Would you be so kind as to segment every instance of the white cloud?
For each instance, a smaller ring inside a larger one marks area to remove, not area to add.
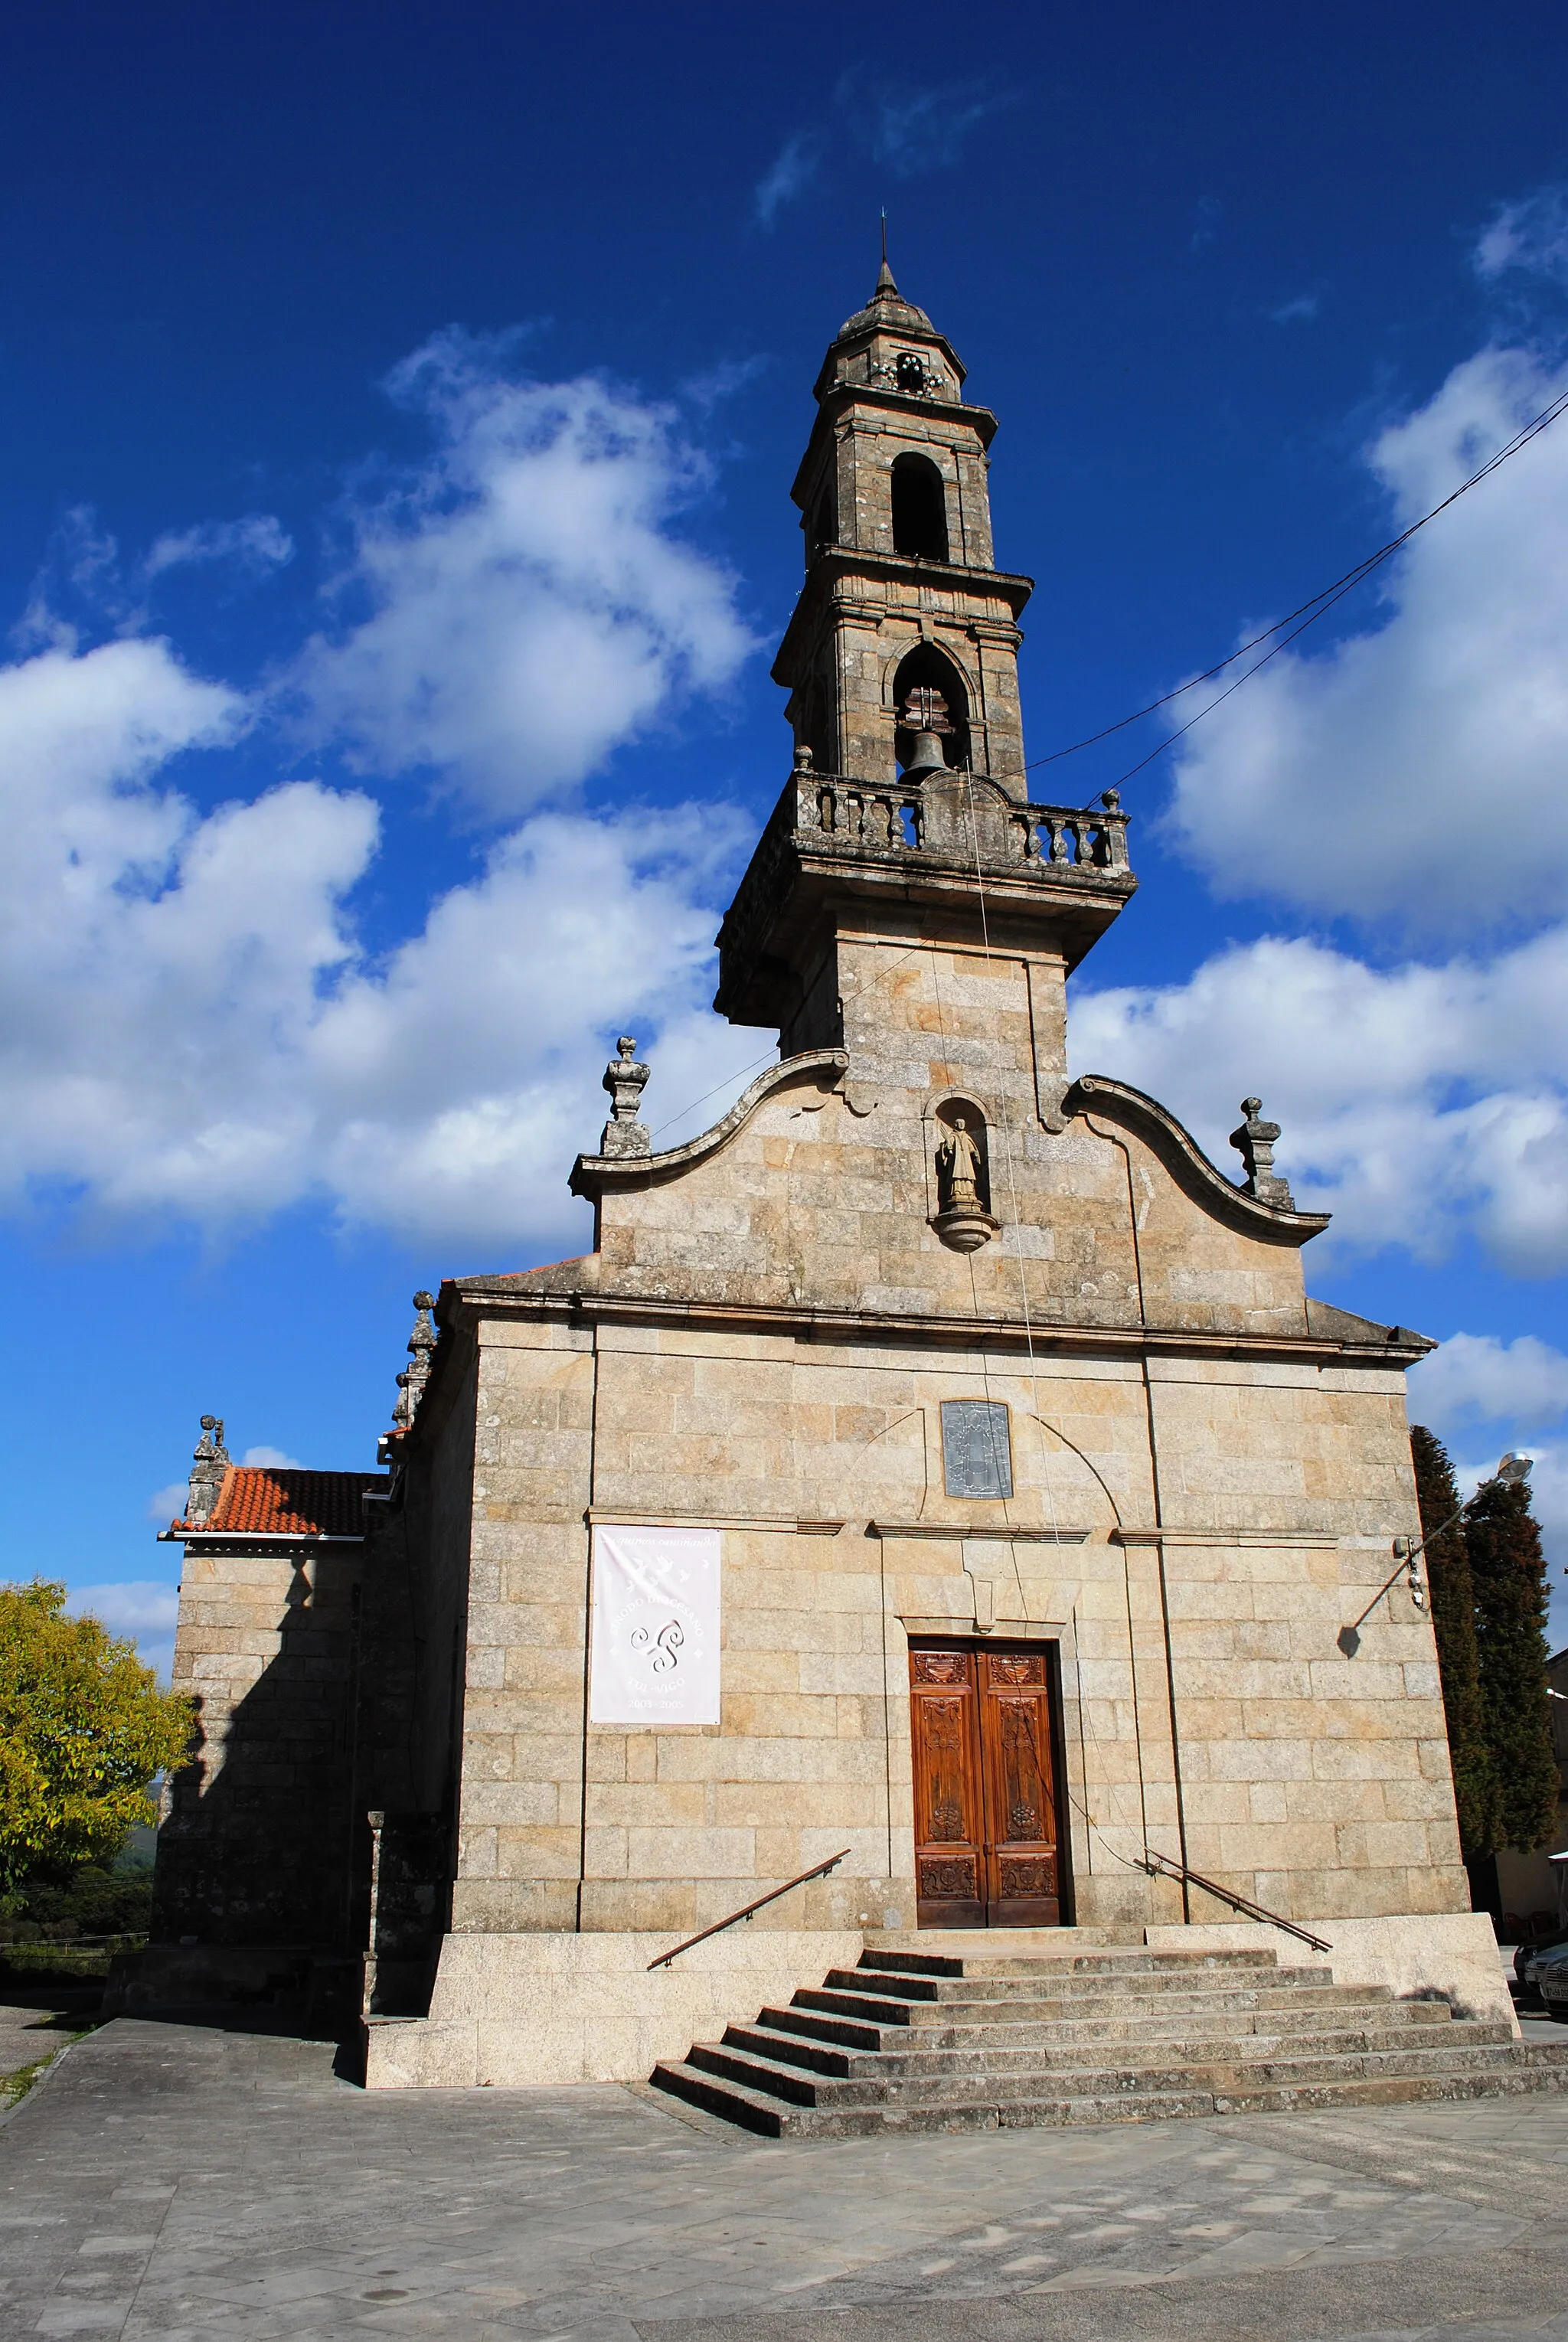
[[[750,826],[724,807],[691,806],[609,818],[542,813],[504,840],[480,881],[449,894],[385,971],[351,980],[322,1018],[311,1053],[314,1092],[332,1108],[321,1151],[324,1173],[347,1216],[392,1225],[422,1239],[514,1244],[524,1230],[584,1241],[588,1226],[564,1192],[573,1155],[595,1144],[608,1107],[600,1079],[616,1030],[659,1036],[646,1111],[660,1119],[757,1053],[758,1036],[717,1026],[704,1006],[712,979],[713,896],[737,866]]]
[[[1315,290],[1310,290],[1286,300],[1279,305],[1263,312],[1269,321],[1283,325],[1294,322],[1314,322],[1321,308],[1321,294]]]
[[[294,557],[295,544],[274,515],[252,514],[232,523],[206,522],[182,532],[163,534],[155,542],[143,563],[144,574],[150,578],[177,566],[225,564],[258,574],[286,564]]]
[[[1164,1098],[1236,1176],[1240,1167],[1226,1144],[1241,1096],[1256,1092],[1283,1128],[1277,1165],[1293,1183],[1298,1202],[1335,1212],[1334,1246],[1403,1245],[1423,1259],[1440,1260],[1467,1230],[1514,1273],[1537,1276],[1568,1270],[1568,928],[1554,927],[1499,956],[1382,969],[1310,940],[1269,938],[1216,955],[1183,985],[1076,993],[1070,1033],[1074,1069],[1112,1074]]]
[[[248,1467],[303,1468],[299,1459],[275,1446],[265,1445],[248,1446],[239,1459],[241,1466]]]
[[[505,1257],[586,1235],[586,1215],[564,1192],[572,1156],[595,1141],[606,1107],[598,1079],[615,1032],[631,1028],[654,1054],[653,1112],[664,1121],[758,1055],[758,1036],[718,1028],[705,1010],[715,918],[752,829],[721,804],[594,815],[542,808],[694,689],[720,687],[749,648],[728,575],[671,534],[671,515],[702,477],[667,415],[589,380],[553,386],[504,382],[485,353],[449,335],[399,370],[398,389],[434,417],[440,443],[427,472],[356,510],[354,559],[337,598],[361,606],[335,639],[319,636],[285,680],[307,724],[348,735],[367,770],[435,766],[516,820],[472,880],[417,907],[404,942],[375,961],[361,947],[352,898],[377,854],[382,816],[369,795],[297,779],[203,813],[175,781],[179,755],[255,739],[280,702],[196,678],[167,643],[132,636],[85,652],[39,600],[38,652],[0,673],[0,1206],[64,1199],[99,1219],[179,1216],[214,1228],[248,1223],[309,1196],[420,1242]],[[159,539],[148,564],[280,553],[285,540],[265,516]],[[80,516],[52,575],[117,575],[117,549]]]
[[[613,750],[645,732],[685,693],[724,687],[752,647],[729,575],[672,533],[672,518],[705,476],[702,459],[677,438],[673,416],[590,377],[555,385],[508,380],[497,369],[494,352],[453,331],[438,336],[395,371],[394,395],[428,415],[439,445],[427,468],[354,510],[354,555],[337,586],[345,623],[315,638],[292,672],[308,737],[342,739],[359,768],[394,776],[429,768],[494,816],[515,816],[599,767]]]
[[[67,1616],[95,1616],[114,1636],[133,1640],[143,1661],[155,1667],[165,1685],[170,1676],[178,1609],[178,1587],[156,1581],[137,1580],[74,1586],[65,1603]]]
[[[795,198],[814,177],[821,160],[822,142],[819,137],[798,135],[789,137],[755,188],[756,216],[763,226],[771,227],[780,208]]]
[[[1503,1426],[1510,1439],[1568,1414],[1568,1356],[1533,1336],[1522,1336],[1510,1342],[1460,1332],[1410,1372],[1412,1414],[1444,1436],[1461,1423],[1494,1423]]]
[[[1552,185],[1526,198],[1503,205],[1478,241],[1474,255],[1477,273],[1487,280],[1512,271],[1523,271],[1568,284],[1568,190]]]
[[[1268,893],[1324,914],[1383,918],[1450,937],[1491,922],[1560,914],[1568,887],[1568,417],[1530,445],[1413,541],[1383,584],[1380,624],[1320,656],[1286,650],[1200,726],[1182,750],[1170,826],[1218,895],[1230,898]],[[1403,526],[1433,506],[1568,384],[1526,351],[1488,348],[1458,366],[1427,405],[1383,432],[1368,456]]]
[[[153,1494],[146,1506],[146,1516],[161,1529],[168,1527],[173,1520],[184,1518],[188,1496],[188,1482],[183,1479],[165,1486]]]
[[[379,817],[368,797],[298,781],[202,816],[156,768],[181,747],[233,739],[246,718],[238,696],[189,676],[165,645],[127,641],[80,656],[55,650],[0,674],[0,816],[11,847],[0,873],[0,1192],[12,1203],[62,1187],[99,1215],[179,1215],[214,1226],[253,1219],[318,1193],[348,1219],[375,1221],[423,1242],[510,1248],[584,1232],[564,1186],[573,1154],[594,1142],[606,1108],[598,1080],[614,1034],[624,1026],[658,1047],[654,1103],[662,1117],[757,1053],[757,1036],[718,1029],[705,1012],[715,908],[749,839],[749,825],[715,805],[604,816],[542,812],[496,845],[482,875],[432,904],[420,931],[379,965],[360,952],[346,899],[375,854]]]
[[[884,67],[857,69],[842,76],[835,94],[839,109],[864,138],[874,158],[902,177],[913,178],[956,162],[970,134],[984,121],[1021,101],[1021,88],[1003,89],[988,79],[940,77],[918,85],[890,81]]]

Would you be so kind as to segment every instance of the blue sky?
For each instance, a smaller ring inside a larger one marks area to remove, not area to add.
[[[646,1107],[667,1138],[713,1119],[768,1041],[711,1018],[711,935],[788,758],[770,656],[799,585],[800,541],[788,495],[824,345],[871,288],[883,205],[900,284],[953,338],[1001,423],[992,478],[999,560],[1037,577],[1024,660],[1028,753],[1041,757],[1207,666],[1434,502],[1568,381],[1568,25],[1558,7],[1325,6],[1285,21],[1233,7],[903,8],[894,27],[842,11],[366,5],[65,5],[0,33],[0,780],[9,850],[0,879],[0,1231],[12,1330],[5,1574],[57,1574],[161,1649],[177,1550],[152,1542],[205,1409],[226,1416],[233,1452],[367,1465],[394,1396],[414,1286],[582,1249],[588,1231],[564,1175],[604,1116],[597,1078],[614,1033],[634,1031],[655,1069]],[[1239,1096],[1262,1092],[1298,1196],[1336,1214],[1307,1260],[1317,1293],[1443,1337],[1414,1400],[1470,1468],[1527,1444],[1559,1564],[1568,1560],[1568,418],[1127,787],[1141,896],[1075,982],[1075,1061],[1155,1091],[1223,1162]],[[1043,796],[1084,803],[1156,744],[1151,725],[1035,775]]]

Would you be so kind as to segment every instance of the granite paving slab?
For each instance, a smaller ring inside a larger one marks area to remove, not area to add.
[[[0,2335],[125,2336],[132,2342],[255,2342],[339,2336],[515,2337],[536,2342],[986,2342],[986,2337],[1313,2336],[1568,2336],[1568,2100],[1536,2097],[1112,2128],[834,2141],[760,2141],[637,2087],[365,2094],[335,2075],[329,2046],[121,2019],[71,2047],[0,2132]]]

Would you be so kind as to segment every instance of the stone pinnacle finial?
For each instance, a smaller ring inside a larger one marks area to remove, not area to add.
[[[642,1093],[650,1076],[650,1066],[635,1060],[636,1042],[631,1036],[621,1036],[616,1042],[618,1056],[608,1064],[601,1084],[612,1098],[612,1119],[604,1126],[600,1143],[600,1156],[626,1157],[651,1155],[651,1136],[646,1127],[638,1117]]]
[[[210,1414],[200,1417],[201,1436],[194,1451],[188,1486],[185,1521],[193,1526],[205,1523],[215,1507],[231,1459],[225,1445],[225,1420]]]
[[[1262,1100],[1254,1096],[1242,1101],[1243,1124],[1230,1136],[1229,1144],[1242,1154],[1245,1173],[1244,1188],[1258,1199],[1285,1209],[1294,1209],[1289,1183],[1273,1172],[1273,1146],[1281,1135],[1280,1125],[1261,1119]]]
[[[406,1346],[413,1363],[395,1377],[400,1395],[393,1412],[394,1427],[403,1431],[412,1424],[432,1369],[432,1356],[438,1338],[429,1315],[434,1305],[434,1296],[427,1291],[420,1291],[413,1298],[417,1316]]]

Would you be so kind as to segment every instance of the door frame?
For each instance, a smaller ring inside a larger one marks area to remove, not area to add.
[[[1067,1769],[1062,1639],[1059,1634],[1021,1636],[1002,1631],[992,1634],[944,1632],[935,1628],[905,1629],[904,1697],[909,1704],[911,1817],[913,1824],[915,1781],[914,1764],[914,1727],[913,1686],[909,1682],[909,1654],[921,1650],[1044,1654],[1046,1680],[1046,1707],[1053,1779],[1054,1818],[1055,1822],[1059,1916],[1056,1926],[1066,1928],[1077,1925]],[[914,1895],[916,1929],[920,1928],[918,1866],[911,1880]],[[998,1932],[1006,1932],[1007,1923],[998,1923]]]

